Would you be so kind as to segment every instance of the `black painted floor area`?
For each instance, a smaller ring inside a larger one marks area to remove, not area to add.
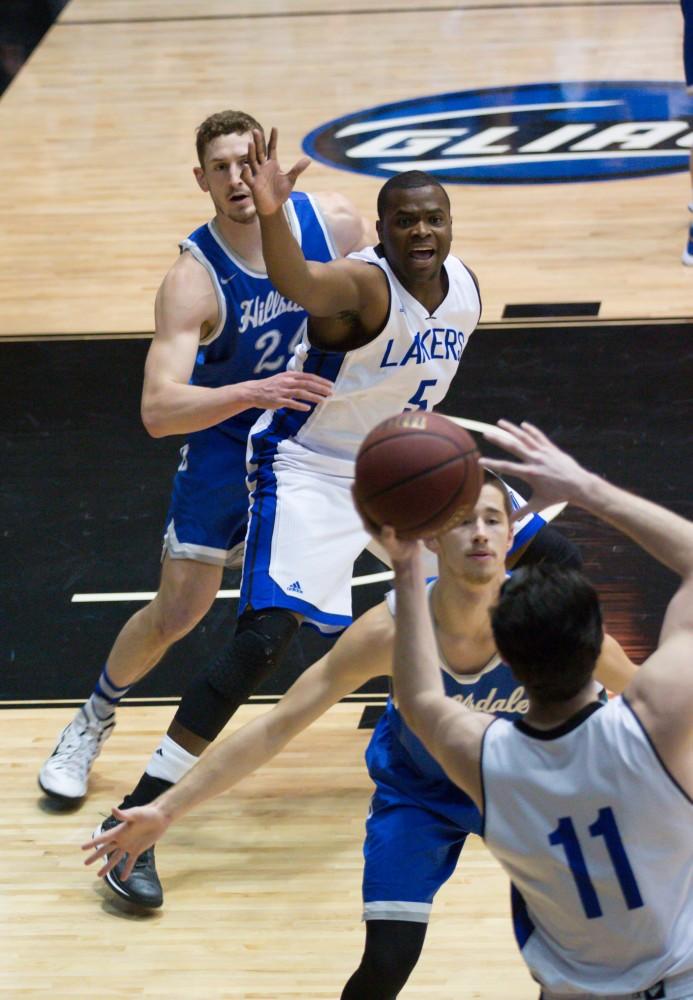
[[[69,699],[79,701],[88,694],[120,626],[141,603],[72,604],[73,593],[152,591],[157,587],[161,531],[181,439],[150,440],[139,421],[139,394],[147,340],[83,340],[1,343],[0,444],[0,522],[4,544],[0,585],[0,701]],[[441,410],[491,423],[499,417],[532,420],[590,467],[618,483],[692,517],[693,325],[520,329],[481,328],[471,340],[456,381]],[[665,605],[675,586],[674,577],[616,533],[578,512],[565,512],[557,522],[581,545],[588,571],[604,599],[607,625],[637,660],[653,649]],[[188,676],[216,653],[230,633],[234,601],[218,601],[203,624],[169,652],[163,663],[131,692],[142,698],[179,696]],[[279,695],[301,668],[296,654],[261,692]],[[354,589],[357,613],[379,600],[386,584]],[[309,663],[326,648],[326,642],[305,629],[304,656]],[[381,567],[365,556],[358,570],[371,573]],[[239,577],[230,574],[225,586],[236,586]],[[377,681],[370,690],[385,690]]]

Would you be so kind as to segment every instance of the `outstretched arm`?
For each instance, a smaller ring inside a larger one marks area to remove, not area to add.
[[[398,705],[407,723],[442,766],[452,781],[468,793],[478,807],[482,808],[482,795],[480,779],[480,754],[483,732],[493,720],[493,716],[480,712],[473,712],[445,694],[439,666],[437,649],[426,591],[425,576],[421,561],[423,543],[398,540],[392,528],[384,527],[378,537],[390,556],[395,576],[396,606],[393,666],[394,689]]]
[[[325,263],[306,260],[300,247],[291,233],[283,208],[298,178],[311,161],[303,157],[285,174],[277,162],[277,131],[272,129],[267,147],[261,132],[253,132],[254,141],[249,146],[248,162],[242,173],[243,180],[251,190],[261,227],[264,258],[271,281],[283,295],[302,306],[313,316],[328,317],[343,312],[361,312],[382,304],[381,313],[385,317],[388,301],[388,293],[384,277],[379,270],[359,261],[340,259]]]
[[[639,669],[625,693],[668,766],[689,789],[693,788],[693,767],[690,750],[693,745],[693,523],[656,504],[618,488],[585,469],[558,448],[538,429],[526,422],[519,426],[499,420],[499,430],[486,431],[484,436],[516,457],[516,461],[483,459],[490,469],[501,474],[517,475],[529,484],[533,491],[529,506],[533,509],[561,500],[567,500],[585,509],[630,537],[657,560],[680,576],[681,582],[666,611],[658,648]]]
[[[383,602],[364,614],[341,636],[329,652],[302,675],[272,710],[251,722],[206,752],[184,778],[147,806],[122,810],[114,807],[113,815],[122,822],[82,846],[92,852],[84,863],[90,864],[110,854],[98,874],[102,876],[112,869],[126,853],[130,856],[123,877],[128,878],[138,856],[163,835],[168,826],[202,802],[227,790],[272,758],[292,739],[343,697],[370,679],[390,672],[393,629],[392,616]]]

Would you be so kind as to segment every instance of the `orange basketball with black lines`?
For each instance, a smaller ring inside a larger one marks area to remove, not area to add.
[[[441,414],[416,410],[403,413],[380,423],[363,440],[356,459],[354,496],[357,507],[376,525],[391,524],[400,537],[407,539],[432,537],[454,527],[477,502],[483,482],[483,470],[479,463],[479,452],[473,437],[462,427]]]

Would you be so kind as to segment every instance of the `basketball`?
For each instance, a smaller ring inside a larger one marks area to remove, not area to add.
[[[431,537],[453,528],[476,503],[483,483],[483,470],[479,463],[479,453],[473,438],[466,430],[441,414],[423,411],[407,411],[376,426],[363,440],[356,459],[354,494],[356,505],[367,518],[379,526],[386,524],[392,525],[400,537],[407,539]]]

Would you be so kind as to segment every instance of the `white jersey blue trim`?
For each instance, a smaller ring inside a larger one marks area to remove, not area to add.
[[[493,721],[484,735],[481,758],[484,793],[484,840],[512,880],[515,934],[529,969],[550,997],[597,996],[688,997],[693,980],[691,929],[693,925],[693,851],[691,799],[665,769],[639,719],[623,695],[602,706],[592,702],[565,723],[549,731],[536,730],[523,721]]]

